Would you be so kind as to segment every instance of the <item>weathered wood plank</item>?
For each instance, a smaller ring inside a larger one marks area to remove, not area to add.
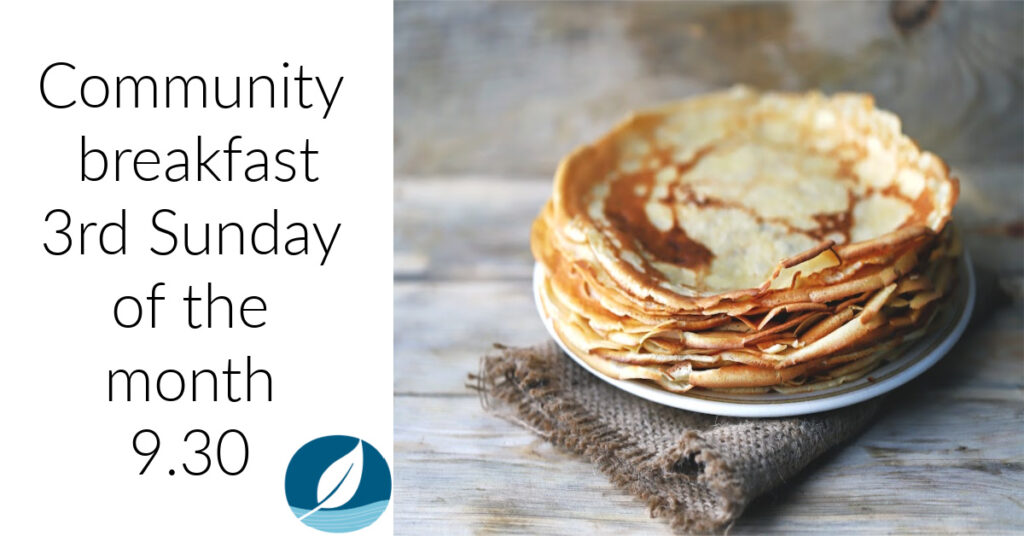
[[[526,279],[530,277],[533,261],[529,249],[529,227],[551,192],[551,178],[543,176],[521,179],[511,179],[485,176],[456,178],[397,178],[395,187],[395,277],[400,280]],[[1024,174],[1020,165],[992,163],[953,169],[953,173],[961,180],[961,197],[955,212],[955,219],[965,234],[965,240],[979,266],[1000,274],[1021,274],[1024,270]]]
[[[472,179],[424,179],[412,181],[400,178],[395,181],[395,279],[420,279],[424,278],[461,279],[527,278],[532,264],[529,243],[530,224],[550,195],[551,179],[519,181],[484,177]]]
[[[1024,530],[1024,444],[1020,442],[1022,414],[1020,361],[952,384],[948,374],[933,371],[901,391],[875,425],[851,444],[820,462],[812,477],[793,481],[781,495],[769,497],[754,505],[731,534],[818,533],[825,526],[837,533],[969,533]],[[515,425],[483,413],[475,397],[396,397],[396,531],[424,533],[627,533],[663,531],[663,523],[646,519],[643,504],[611,485],[583,460],[549,445]],[[1022,320],[1017,311],[998,323]]]
[[[631,533],[664,531],[663,522],[646,519],[642,503],[614,488],[586,462],[553,448],[518,427],[485,414],[464,386],[466,376],[493,341],[527,345],[546,338],[530,295],[527,235],[512,231],[526,227],[534,212],[520,205],[540,206],[550,187],[549,179],[526,181],[491,179],[398,181],[396,199],[395,378],[396,529],[400,532],[484,533]],[[759,501],[735,527],[732,534],[818,533],[825,524],[838,533],[914,532],[921,533],[1024,531],[1024,484],[1022,480],[1024,395],[1024,310],[1004,302],[998,309],[984,305],[962,343],[941,364],[893,396],[886,414],[852,445],[820,462],[812,477],[798,479],[778,495]],[[968,246],[988,241],[979,263],[1000,273],[1019,273],[1019,239],[1004,230],[1022,217],[1019,172],[1013,165],[961,173],[967,187],[957,217],[968,231]],[[427,259],[416,265],[402,262],[403,257]],[[435,242],[424,243],[422,236],[438,236]]]
[[[479,357],[497,342],[512,345],[530,345],[546,339],[547,335],[534,306],[530,283],[526,280],[513,281],[475,282],[395,282],[395,350],[394,385],[395,393],[444,394],[467,394],[464,385],[467,372],[475,369]]]
[[[426,394],[455,395],[464,394],[465,373],[475,370],[479,357],[497,342],[509,345],[526,345],[538,343],[548,338],[536,311],[528,281],[472,281],[468,282],[397,282],[395,286],[395,394]],[[997,311],[986,311],[981,303],[972,324],[961,341],[936,370],[932,380],[940,383],[936,389],[956,388],[1017,389],[1024,381],[1024,329],[1020,306],[1003,305]]]
[[[646,519],[642,503],[613,487],[588,463],[552,447],[518,427],[484,413],[462,383],[492,341],[527,345],[546,338],[530,298],[529,224],[550,192],[550,177],[560,156],[600,133],[631,109],[743,82],[765,88],[869,91],[904,119],[905,131],[964,171],[957,219],[988,287],[997,277],[1023,288],[1024,160],[1024,71],[1024,5],[1017,3],[945,3],[925,16],[893,20],[888,3],[769,4],[575,3],[417,3],[396,5],[395,80],[395,165],[397,173],[417,176],[395,182],[395,421],[396,533],[622,534],[664,532],[664,522]],[[848,447],[822,460],[813,473],[754,505],[730,534],[857,533],[983,533],[1024,531],[1024,311],[1020,304],[998,306],[990,291],[978,319],[955,351],[932,370],[891,397],[879,421]],[[469,175],[461,180],[430,177],[439,173]]]
[[[555,534],[583,531],[602,534],[663,531],[663,523],[645,518],[643,504],[613,487],[585,461],[553,448],[521,428],[486,414],[462,385],[489,342],[475,334],[484,333],[519,344],[532,342],[541,329],[520,282],[472,282],[398,283],[396,287],[396,382],[395,387],[396,531],[404,532]],[[1024,399],[1023,312],[1017,307],[1004,307],[980,319],[953,353],[921,378],[897,392],[876,424],[849,446],[818,464],[812,477],[798,479],[778,495],[759,501],[735,527],[732,534],[763,534],[818,533],[824,525],[839,533],[968,533],[1024,530],[1024,444],[1021,440]],[[493,321],[504,310],[506,319],[520,319],[512,324]],[[433,304],[418,309],[414,302]],[[481,314],[458,314],[460,309]]]
[[[550,445],[512,424],[483,413],[475,396],[468,398],[396,398],[396,416],[402,414],[406,424],[395,429],[395,470],[396,533],[437,534],[468,533],[513,533],[528,534],[567,533],[573,528],[586,531],[603,529],[631,533],[659,528],[645,519],[643,504],[626,493],[615,489],[590,464]],[[586,515],[580,515],[580,505],[585,505]]]
[[[894,20],[889,2],[775,2],[767,3],[673,2],[406,2],[395,5],[395,169],[400,174],[548,174],[566,152],[606,130],[631,110],[741,83],[769,89],[871,92],[882,106],[902,116],[907,133],[955,165],[996,160],[1021,162],[1024,157],[1024,70],[1024,6],[1019,2],[943,2],[932,10]]]

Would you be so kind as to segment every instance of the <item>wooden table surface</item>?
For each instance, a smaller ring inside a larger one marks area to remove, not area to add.
[[[466,374],[476,370],[478,359],[495,341],[515,345],[535,344],[547,337],[533,305],[529,278],[533,262],[528,249],[528,225],[551,190],[549,179],[521,180],[462,178],[396,180],[395,311],[395,492],[397,533],[500,533],[549,534],[666,532],[667,524],[646,518],[644,504],[610,484],[594,467],[575,456],[552,447],[525,430],[482,411],[477,396],[465,388]],[[927,373],[898,391],[876,423],[851,444],[830,455],[779,494],[753,505],[730,534],[817,532],[827,525],[853,532],[918,532],[922,533],[1024,531],[1024,308],[999,287],[1020,284],[1015,277],[998,278],[984,262],[999,246],[985,243],[999,239],[986,224],[972,226],[966,240],[979,261],[981,298],[971,326],[953,352]],[[1019,252],[1019,246],[1004,247],[1003,253]]]
[[[466,378],[493,342],[527,346],[548,338],[532,303],[528,227],[550,193],[552,169],[562,153],[599,133],[632,107],[742,81],[768,87],[870,90],[905,119],[906,130],[950,161],[963,186],[955,217],[979,271],[979,303],[970,327],[954,350],[936,366],[895,393],[875,423],[847,445],[827,455],[798,478],[753,504],[729,534],[856,533],[1024,533],[1024,114],[1021,65],[1024,54],[1024,4],[942,4],[935,18],[920,28],[893,30],[888,4],[839,3],[806,11],[787,4],[736,6],[588,3],[581,18],[576,4],[444,4],[417,2],[396,5],[395,291],[395,531],[401,534],[516,533],[525,534],[667,534],[667,522],[648,518],[644,503],[615,487],[590,464],[481,409],[477,396],[465,387]]]

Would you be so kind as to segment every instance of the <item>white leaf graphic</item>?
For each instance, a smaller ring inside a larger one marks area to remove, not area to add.
[[[363,465],[363,445],[361,439],[352,451],[329,466],[320,477],[317,490],[317,499],[319,503],[315,508],[300,518],[302,519],[321,509],[335,508],[344,505],[355,495],[361,481]]]

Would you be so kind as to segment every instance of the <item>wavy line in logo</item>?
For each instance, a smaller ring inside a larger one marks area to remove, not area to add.
[[[358,530],[375,522],[383,513],[389,503],[392,483],[389,466],[380,453],[371,444],[351,436],[327,436],[310,441],[297,451],[290,462],[285,477],[286,496],[292,511],[300,521],[309,526],[325,532],[340,533]]]

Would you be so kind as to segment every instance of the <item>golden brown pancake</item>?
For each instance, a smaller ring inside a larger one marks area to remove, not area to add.
[[[539,290],[543,306],[561,340],[601,373],[621,379],[647,379],[675,392],[694,388],[820,388],[863,376],[882,361],[880,351],[924,329],[954,284],[960,245],[947,225],[959,189],[944,163],[901,134],[897,117],[875,108],[869,96],[766,93],[737,88],[634,114],[596,142],[572,152],[559,166],[552,199],[532,226],[531,249],[546,273]]]
[[[725,298],[742,298],[766,290],[782,266],[807,278],[815,269],[785,262],[789,259],[810,260],[834,243],[833,252],[848,260],[943,230],[959,189],[940,159],[922,150],[900,132],[897,117],[874,108],[872,98],[863,95],[763,94],[739,88],[635,114],[595,143],[576,150],[562,162],[557,173],[549,223],[556,236],[590,250],[579,258],[606,274],[631,295],[682,310],[704,307]]]

